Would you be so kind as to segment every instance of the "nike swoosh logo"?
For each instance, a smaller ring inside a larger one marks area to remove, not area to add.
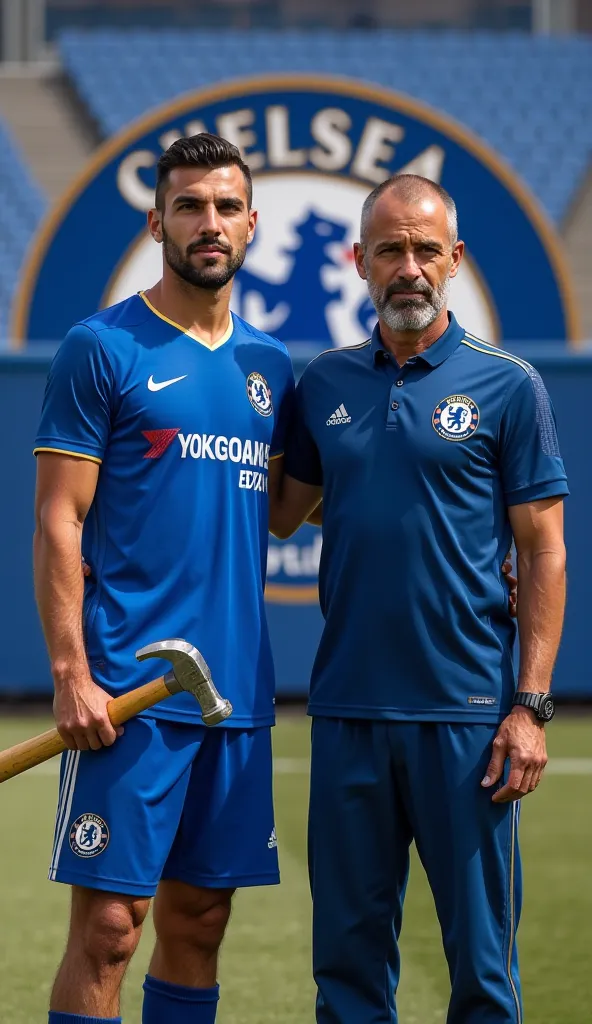
[[[149,390],[153,392],[157,392],[186,378],[188,375],[181,376],[161,382],[155,382],[151,374],[147,384]]]

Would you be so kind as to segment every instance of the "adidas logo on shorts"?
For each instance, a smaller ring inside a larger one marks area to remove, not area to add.
[[[326,422],[326,426],[342,425],[351,423],[351,416],[349,416],[343,402],[333,413]]]

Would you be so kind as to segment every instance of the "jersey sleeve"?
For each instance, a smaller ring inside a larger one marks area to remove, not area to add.
[[[277,406],[270,450],[270,458],[277,458],[285,454],[286,436],[293,413],[295,382],[291,359],[287,355],[285,378]]]
[[[33,453],[48,451],[62,452],[101,462],[107,445],[111,427],[111,409],[113,390],[113,373],[106,354],[96,334],[90,328],[79,324],[72,328],[58,350],[51,366],[46,386],[40,422]]]
[[[512,392],[502,413],[500,428],[500,465],[506,504],[510,506],[551,497],[568,496],[567,479],[559,447],[554,410],[542,380],[537,371],[530,367],[521,383]]]
[[[321,486],[323,482],[322,464],[317,446],[307,424],[306,411],[306,383],[302,377],[296,389],[292,417],[286,447],[285,472],[298,481],[312,485]]]

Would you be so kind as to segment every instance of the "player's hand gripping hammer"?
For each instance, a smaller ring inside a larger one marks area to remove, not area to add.
[[[155,656],[171,661],[172,669],[163,676],[110,701],[106,707],[112,726],[118,726],[170,696],[185,691],[193,694],[200,706],[202,719],[205,725],[213,726],[229,717],[232,712],[231,704],[220,696],[212,680],[210,669],[199,651],[191,644],[181,639],[170,639],[144,646],[136,654],[136,658],[141,661]],[[61,753],[67,748],[56,728],[16,745],[0,753],[0,782],[5,781]]]

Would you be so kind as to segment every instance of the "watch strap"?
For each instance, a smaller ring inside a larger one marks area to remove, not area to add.
[[[534,711],[541,722],[550,721],[554,714],[554,703],[552,695],[548,692],[540,693],[535,693],[523,691],[519,691],[515,693],[513,700],[513,706],[524,706]]]
[[[519,691],[514,695],[513,704],[527,707],[538,712],[543,698],[547,694],[543,693],[536,693]]]

